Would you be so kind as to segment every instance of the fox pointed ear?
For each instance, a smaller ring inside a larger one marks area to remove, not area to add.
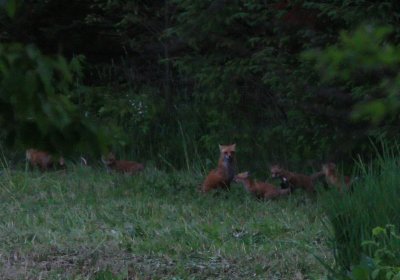
[[[236,151],[236,143],[235,143],[231,145],[233,151]]]
[[[219,144],[219,148],[221,152],[222,152],[222,151],[224,147],[223,145]]]

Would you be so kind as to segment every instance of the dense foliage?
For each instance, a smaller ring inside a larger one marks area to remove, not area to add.
[[[243,0],[171,1],[131,1],[113,0],[71,1],[57,0],[45,1],[33,0],[20,3],[13,19],[3,14],[0,20],[3,31],[0,35],[3,41],[36,44],[46,55],[60,54],[72,58],[78,54],[86,56],[83,84],[78,104],[80,111],[106,125],[111,129],[113,149],[130,154],[137,158],[167,162],[180,168],[213,155],[218,143],[238,142],[241,164],[259,169],[268,162],[298,163],[306,161],[314,167],[323,160],[349,161],[358,154],[368,155],[370,140],[382,136],[394,138],[398,136],[396,125],[398,117],[398,76],[399,4],[395,1],[266,1]]]

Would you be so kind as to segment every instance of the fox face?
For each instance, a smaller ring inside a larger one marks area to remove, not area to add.
[[[233,145],[219,145],[221,155],[220,158],[222,160],[225,162],[229,162],[229,163],[233,162],[236,150],[236,144],[231,144]]]
[[[114,153],[110,152],[105,158],[103,157],[101,158],[103,159],[101,159],[104,164],[108,167],[114,164],[116,160]]]
[[[322,170],[325,175],[328,176],[334,175],[336,172],[336,165],[334,163],[330,162],[322,165]]]
[[[229,182],[233,180],[235,173],[234,166],[235,160],[236,144],[231,144],[233,145],[219,145],[220,150],[220,154],[219,167],[223,169],[227,180]]]
[[[282,168],[278,165],[274,165],[270,167],[270,170],[272,178],[278,178],[282,177]]]

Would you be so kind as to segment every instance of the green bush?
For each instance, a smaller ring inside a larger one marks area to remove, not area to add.
[[[72,149],[99,152],[102,141],[101,131],[81,115],[76,105],[71,101],[77,80],[81,73],[81,64],[79,56],[68,62],[61,56],[51,57],[43,55],[37,48],[31,45],[25,46],[18,44],[0,44],[0,123],[2,128],[1,135],[5,142],[11,146],[44,148],[48,150],[69,153]]]

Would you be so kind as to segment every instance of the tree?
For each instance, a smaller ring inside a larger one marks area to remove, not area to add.
[[[2,137],[9,146],[30,147],[43,148],[52,152],[67,153],[73,150],[90,151],[99,153],[104,148],[105,140],[101,130],[87,119],[83,118],[75,104],[71,100],[82,72],[81,57],[75,57],[69,62],[61,56],[52,57],[43,55],[35,46],[15,43],[2,43],[0,47],[0,122],[2,129]],[[13,16],[18,2],[9,0],[4,3],[8,16]]]

